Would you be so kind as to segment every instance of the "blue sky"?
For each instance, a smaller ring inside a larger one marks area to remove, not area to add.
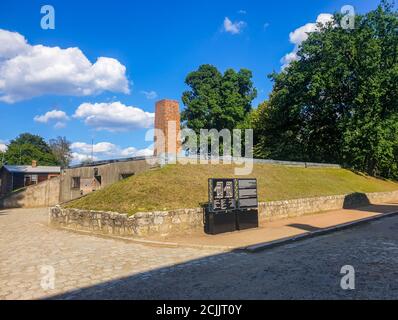
[[[38,134],[48,139],[61,135],[73,142],[76,159],[82,159],[87,152],[87,146],[94,138],[96,158],[111,158],[144,153],[151,143],[144,140],[145,132],[150,126],[156,100],[166,98],[181,100],[182,91],[187,89],[184,83],[185,76],[201,64],[210,63],[223,71],[227,68],[247,68],[253,71],[253,81],[260,93],[253,106],[266,99],[272,88],[272,84],[267,78],[267,74],[281,69],[281,59],[287,54],[294,51],[295,45],[289,38],[290,33],[309,23],[314,23],[320,14],[330,14],[340,10],[343,5],[353,5],[357,13],[363,13],[375,8],[380,1],[374,0],[357,0],[343,1],[337,0],[233,1],[229,0],[173,1],[148,0],[144,1],[115,0],[111,1],[43,1],[1,0],[0,8],[0,51],[0,146],[23,132]],[[40,10],[43,4],[51,4],[55,9],[55,30],[43,30],[40,26],[41,17]],[[106,57],[103,61],[96,60],[101,57]],[[59,69],[66,74],[60,76]]]

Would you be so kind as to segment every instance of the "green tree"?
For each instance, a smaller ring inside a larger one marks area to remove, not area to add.
[[[320,31],[311,33],[307,40],[303,42],[297,54],[299,58],[278,74],[274,73],[269,77],[275,82],[266,113],[262,113],[256,129],[260,136],[255,151],[257,155],[279,159],[341,163],[373,175],[398,178],[398,52],[398,14],[386,0],[377,9],[366,14],[356,16],[355,29],[348,30],[335,26],[341,20],[341,15],[336,14],[333,21],[326,25],[319,25]]]
[[[67,167],[70,163],[72,159],[72,153],[70,148],[71,144],[66,138],[67,137],[61,137],[59,136],[55,139],[50,139],[49,141],[49,145],[51,150],[58,162],[62,167]]]
[[[220,73],[217,68],[211,65],[201,65],[198,70],[190,73],[184,82],[190,87],[190,90],[183,93],[182,100],[186,107],[182,113],[182,119],[187,127],[199,133],[201,129],[215,129],[219,130],[226,129],[232,130],[240,123],[244,120],[246,115],[250,112],[253,99],[257,97],[257,91],[253,86],[251,70],[241,69],[238,73],[232,69],[226,70],[224,74]]]
[[[44,140],[43,138],[37,135],[33,135],[29,133],[24,133],[19,135],[16,139],[12,140],[8,146],[5,156],[6,163],[12,165],[30,165],[32,162],[32,160],[37,160],[39,165],[60,165],[48,144]]]
[[[0,152],[0,168],[5,162],[5,152],[1,151]]]
[[[254,146],[254,152],[259,156],[258,152],[256,152],[256,146],[258,146],[261,140],[261,130],[262,126],[260,122],[263,118],[264,111],[267,113],[268,101],[263,101],[257,108],[253,108],[250,112],[246,114],[245,118],[237,125],[237,129],[241,129],[242,131],[241,137],[242,145],[242,151],[245,147],[245,134],[244,130],[253,130]],[[262,155],[261,158],[267,158],[267,155]]]
[[[268,119],[269,105],[269,101],[265,101],[260,103],[256,109],[254,109],[247,115],[245,120],[240,124],[238,128],[243,130],[245,129],[249,129],[253,130],[254,146],[254,151],[253,149],[254,155],[258,158],[264,158],[264,159],[269,157],[269,152],[264,148],[262,148],[264,139],[265,138],[264,133],[264,125],[263,120]],[[242,139],[244,133],[242,131]]]

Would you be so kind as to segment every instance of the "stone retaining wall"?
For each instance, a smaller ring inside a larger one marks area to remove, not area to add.
[[[143,237],[148,236],[166,236],[172,234],[184,234],[199,230],[203,230],[204,225],[203,220],[204,213],[202,208],[190,209],[183,209],[160,212],[155,212],[137,213],[130,217],[126,214],[122,214],[111,212],[105,212],[64,208],[57,206],[50,209],[50,224],[54,226],[114,235]],[[315,213],[325,211],[364,206],[370,203],[377,203],[398,201],[398,191],[393,192],[343,195],[269,202],[259,204],[259,213],[260,225],[272,220],[301,216],[305,214]]]
[[[170,234],[188,233],[194,230],[203,229],[203,209],[199,208],[195,209],[183,209],[161,212],[157,212],[137,213],[130,217],[126,214],[121,214],[113,212],[108,212],[63,208],[60,206],[50,208],[50,224],[59,227],[65,227],[77,230],[93,231],[98,233],[119,235],[124,236],[136,236],[141,237],[151,235],[155,235],[166,236]]]
[[[259,217],[260,223],[281,219],[300,216],[307,214],[316,213],[325,211],[354,208],[371,204],[372,203],[382,203],[394,201],[398,201],[398,191],[393,192],[371,193],[356,193],[345,195],[326,196],[320,197],[268,202],[259,204]]]

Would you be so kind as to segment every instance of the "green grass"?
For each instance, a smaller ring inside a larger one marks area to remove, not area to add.
[[[159,169],[145,172],[114,184],[67,204],[66,207],[96,210],[101,210],[121,212],[131,214],[148,211],[198,207],[208,200],[207,184],[208,178],[223,178],[234,177],[234,165],[169,165]],[[252,174],[248,177],[255,177],[258,181],[259,201],[285,200],[290,199],[328,195],[336,195],[357,192],[380,192],[398,190],[398,183],[382,180],[359,174],[344,169],[326,168],[305,168],[260,164],[256,164]]]

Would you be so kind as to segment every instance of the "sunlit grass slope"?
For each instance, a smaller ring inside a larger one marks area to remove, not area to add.
[[[114,211],[132,214],[145,211],[164,210],[183,208],[194,208],[207,201],[207,188],[208,178],[223,178],[234,177],[234,165],[169,165],[162,168],[146,172],[121,181],[67,204],[67,207],[96,210]],[[258,181],[259,201],[267,201],[352,193],[357,192],[380,192],[398,190],[398,183],[378,179],[355,173],[345,169],[325,168],[304,168],[262,164],[256,164],[252,174],[248,177],[255,177]]]

